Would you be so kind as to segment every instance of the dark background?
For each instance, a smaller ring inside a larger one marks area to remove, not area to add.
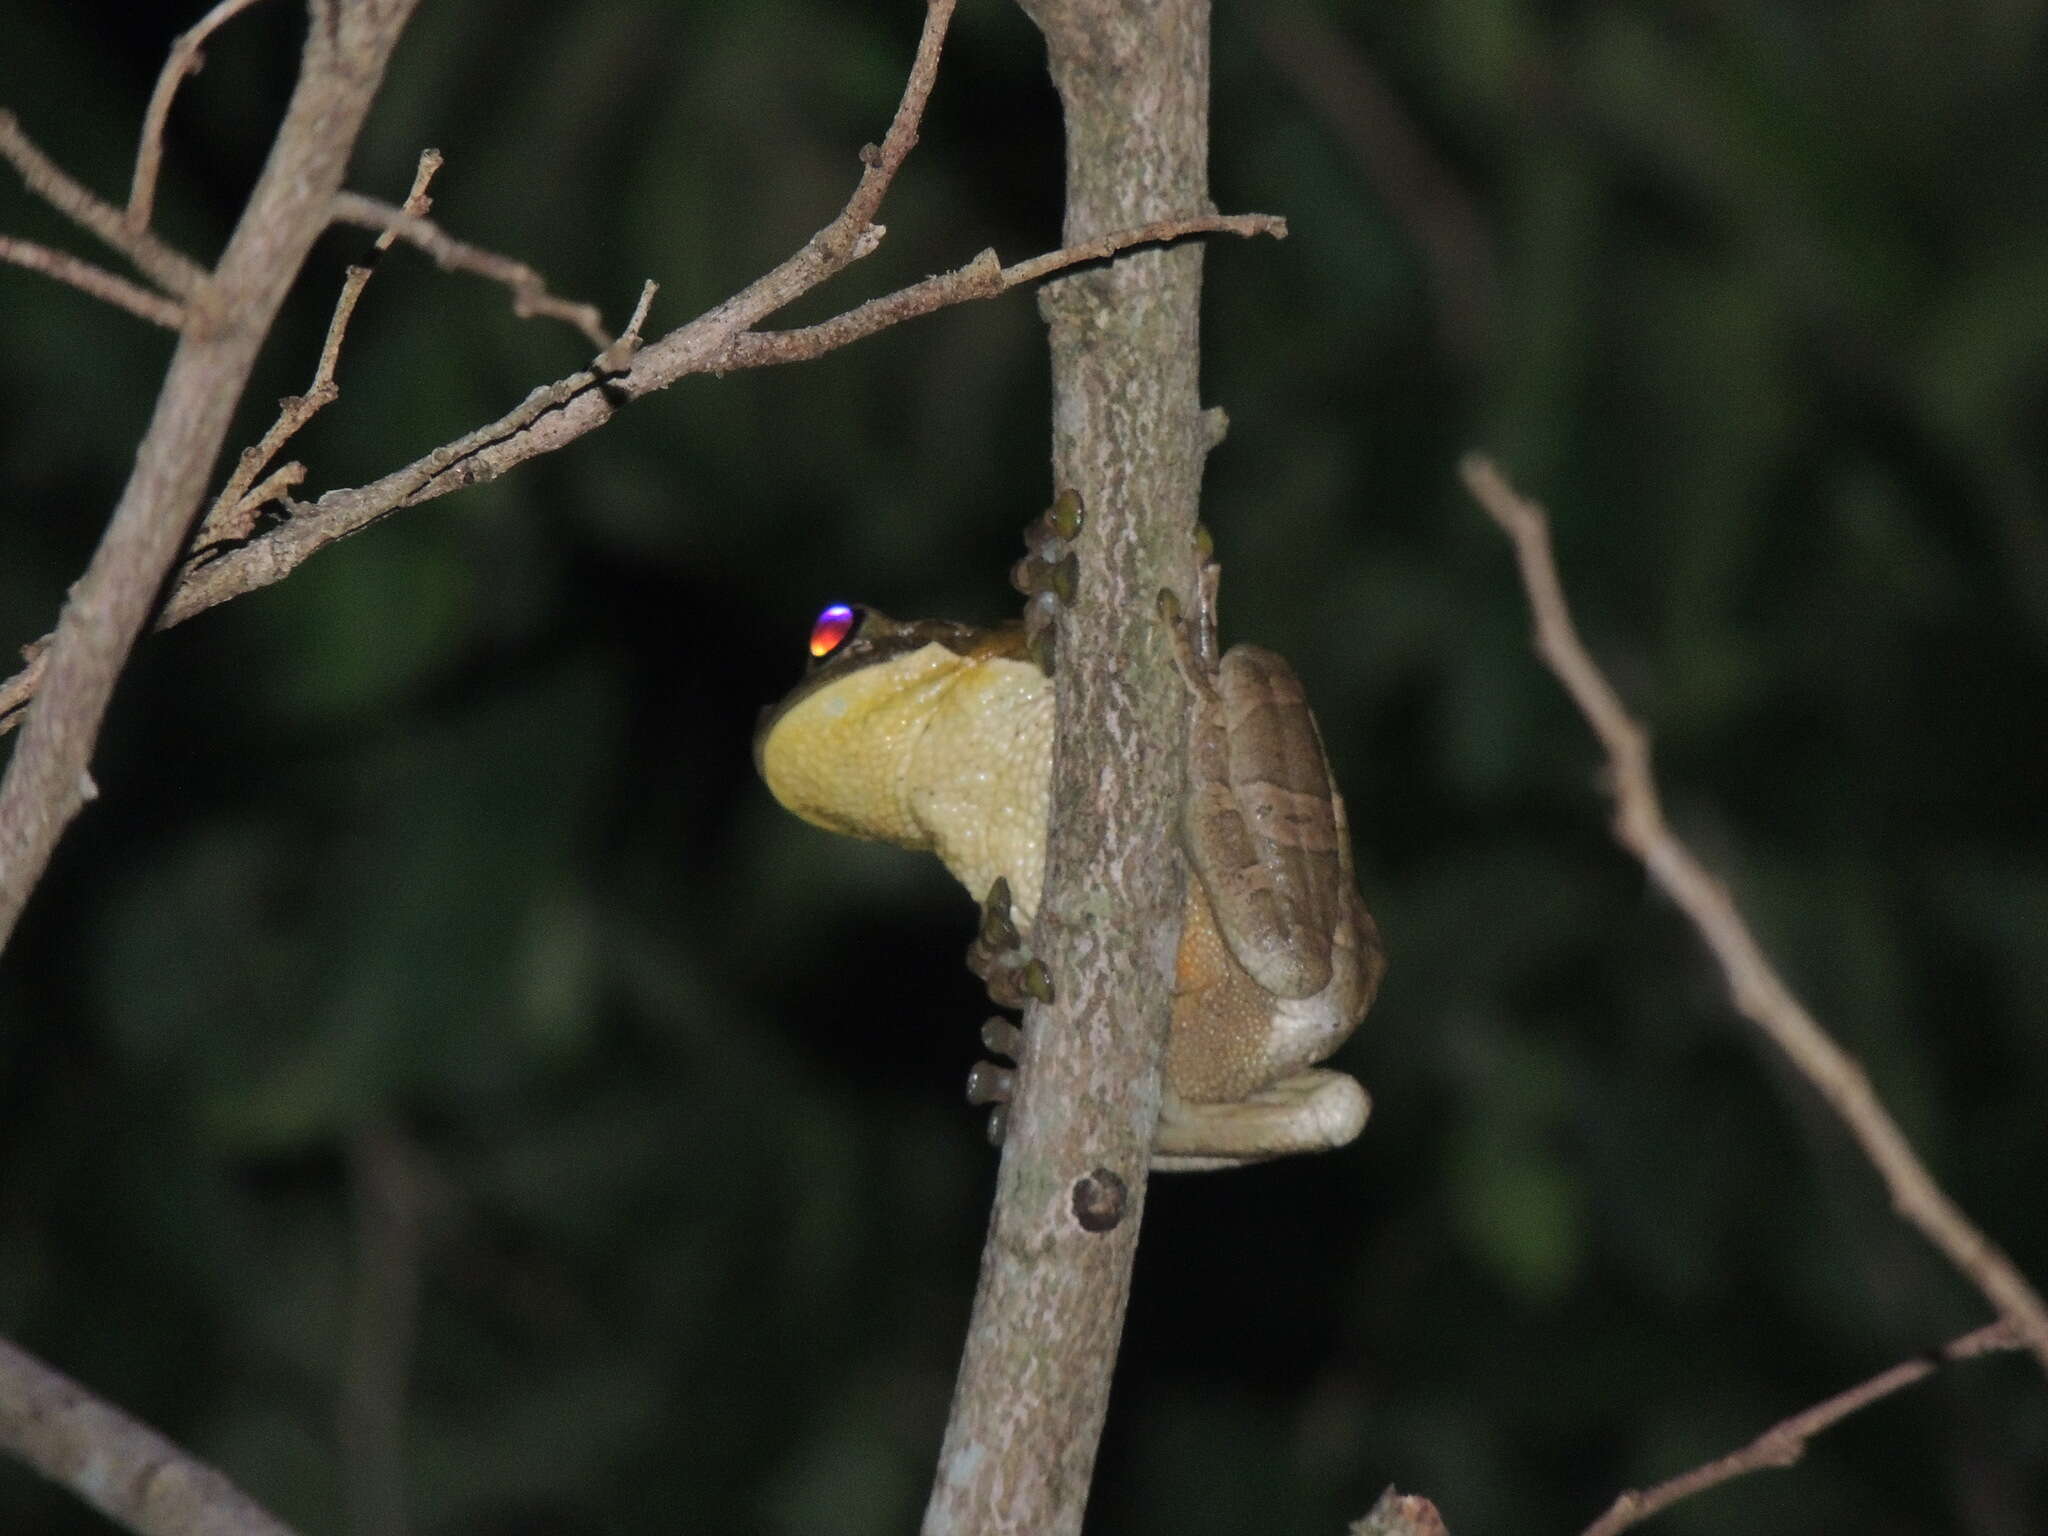
[[[1377,1098],[1368,1133],[1341,1155],[1156,1185],[1092,1515],[1098,1532],[1334,1533],[1390,1481],[1437,1498],[1459,1536],[1577,1530],[1622,1486],[1672,1474],[1987,1313],[1899,1222],[1842,1132],[1734,1014],[1697,941],[1608,838],[1592,745],[1529,651],[1508,551],[1455,484],[1456,455],[1482,444],[1551,509],[1586,637],[1655,734],[1674,819],[1736,891],[1796,990],[1863,1060],[1941,1179],[2038,1280],[2048,1276],[2048,519],[2048,98],[2040,1],[1223,7],[1216,26],[1214,193],[1222,208],[1287,214],[1293,238],[1209,248],[1205,396],[1232,416],[1204,500],[1226,567],[1225,630],[1282,649],[1305,675],[1354,814],[1363,884],[1393,953],[1384,998],[1340,1059]],[[510,479],[397,516],[267,591],[142,645],[95,760],[102,797],[67,837],[0,973],[0,1330],[191,1445],[308,1533],[344,1530],[345,1486],[392,1491],[362,1433],[340,1436],[345,1378],[385,1423],[402,1400],[405,1500],[417,1532],[901,1532],[921,1508],[970,1298],[993,1164],[959,1088],[985,1007],[959,961],[971,909],[932,862],[815,833],[772,805],[747,759],[754,712],[792,682],[814,610],[857,597],[904,616],[1000,617],[1019,527],[1047,501],[1046,359],[1034,304],[1022,294],[924,319],[807,367],[688,381]],[[435,217],[622,318],[652,275],[657,334],[766,270],[836,212],[894,104],[919,20],[912,3],[430,3],[411,27],[351,181],[395,200],[422,146],[445,151]],[[0,269],[0,642],[43,634],[113,505],[171,345],[165,335],[28,273]],[[1674,1511],[1658,1531],[2037,1534],[2048,1527],[2048,1392],[2024,1358],[1964,1365],[1825,1438],[1806,1461]],[[1057,243],[1060,137],[1035,32],[1007,2],[968,0],[880,252],[789,318],[815,318],[993,246],[1012,260]],[[511,318],[503,291],[397,251],[371,284],[342,361],[343,396],[295,444],[312,495],[393,469],[587,360],[566,327]],[[110,27],[104,8],[4,4],[0,98],[59,162],[116,198],[165,44],[203,5]],[[196,256],[218,249],[288,93],[302,12],[276,0],[231,25],[179,101],[159,227]],[[234,447],[306,381],[353,233],[325,239],[260,367]],[[1389,137],[1310,103],[1363,67],[1430,153],[1418,206],[1359,155]],[[103,1530],[69,1498],[0,1467],[0,1528]],[[1,176],[0,229],[99,255]],[[412,1245],[373,1217],[394,1196],[417,1214]],[[410,1363],[400,1400],[361,1336]],[[417,1296],[411,1348],[378,1298]]]

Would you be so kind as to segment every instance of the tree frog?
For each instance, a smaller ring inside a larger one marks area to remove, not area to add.
[[[1240,645],[1216,662],[1210,600],[1191,635],[1172,612],[1167,617],[1193,701],[1183,836],[1190,869],[1153,1167],[1186,1170],[1226,1167],[1347,1144],[1363,1128],[1370,1101],[1354,1078],[1318,1066],[1349,1035],[1370,1005],[1385,965],[1376,928],[1356,888],[1345,812],[1295,672],[1274,652]],[[789,697],[766,711],[753,743],[757,767],[778,801],[803,819],[831,830],[935,853],[978,901],[1003,879],[1026,941],[1042,883],[1053,728],[1053,687],[1016,622],[985,629],[946,621],[898,622],[873,609],[833,605],[814,625],[809,672]]]

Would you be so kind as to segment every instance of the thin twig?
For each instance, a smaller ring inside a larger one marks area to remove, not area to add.
[[[1740,1449],[1648,1489],[1624,1491],[1601,1517],[1585,1528],[1581,1536],[1615,1536],[1678,1502],[1725,1482],[1759,1470],[1790,1467],[1802,1458],[1812,1438],[1850,1415],[1929,1376],[1946,1363],[2025,1347],[2009,1319],[2001,1319],[1918,1357],[1906,1360],[1858,1385],[1783,1420]]]
[[[1072,245],[1003,268],[993,250],[984,250],[967,264],[867,302],[817,325],[784,331],[751,331],[737,337],[719,367],[736,369],[810,360],[888,327],[961,302],[992,297],[1080,264],[1104,260],[1138,246],[1169,243],[1197,234],[1229,233],[1248,238],[1263,234],[1284,240],[1288,231],[1284,218],[1262,214],[1230,215],[1213,214],[1157,221]]]
[[[881,146],[864,149],[862,158],[868,169],[839,219],[830,228],[865,226],[870,223],[917,140],[922,118],[936,79],[943,44],[955,6],[955,0],[928,0],[926,16],[903,93]]]
[[[2048,1371],[2048,1312],[2026,1278],[1941,1189],[1883,1104],[1862,1068],[1801,1005],[1760,949],[1725,886],[1705,869],[1667,824],[1652,773],[1648,739],[1586,651],[1575,629],[1553,558],[1544,511],[1515,492],[1489,459],[1470,454],[1460,468],[1471,494],[1511,538],[1534,618],[1534,648],[1564,685],[1607,752],[1616,805],[1615,835],[1689,917],[1719,961],[1738,1009],[1768,1035],[1842,1118],[1887,1186],[1895,1212],[1922,1232],[2016,1329]]]
[[[725,332],[720,342],[750,328],[877,248],[886,231],[872,219],[917,140],[919,126],[934,83],[956,0],[927,0],[926,17],[901,99],[881,145],[862,148],[863,175],[841,213],[783,262],[694,323]],[[680,341],[675,332],[645,349],[635,367],[659,373],[672,365],[675,351],[693,352],[701,338]],[[650,386],[661,388],[679,373]]]
[[[644,344],[642,330],[660,285],[656,281],[647,278],[626,327],[612,344],[601,352],[592,365],[592,371],[601,375],[620,372],[628,366]]]
[[[368,264],[354,264],[347,270],[308,391],[281,399],[279,415],[257,443],[242,453],[235,470],[201,522],[190,548],[201,556],[218,544],[247,538],[263,505],[284,491],[304,481],[305,467],[291,464],[255,483],[280,450],[311,418],[340,396],[336,373],[341,348],[356,307],[374,268]],[[422,215],[433,205],[426,191],[444,159],[437,149],[422,151],[404,207],[407,214]],[[380,256],[396,240],[396,232],[386,229],[373,243],[373,252]]]
[[[205,17],[174,41],[158,77],[144,118],[124,221],[130,236],[148,231],[153,214],[153,204],[162,155],[162,139],[172,101],[183,79],[203,67],[202,45],[212,33],[257,0],[221,0]]]
[[[0,235],[0,260],[42,273],[142,319],[174,331],[182,327],[185,316],[181,305],[82,259],[30,241]]]
[[[0,733],[9,730],[20,720],[20,713],[39,688],[46,666],[50,636],[46,635],[21,647],[23,666],[0,686]]]
[[[564,299],[550,293],[543,275],[527,264],[452,237],[431,221],[358,193],[342,191],[333,200],[334,219],[401,238],[425,251],[442,269],[474,272],[511,290],[514,312],[520,317],[545,316],[571,324],[602,351],[614,340],[602,327],[600,311],[594,305]]]
[[[109,204],[57,167],[25,134],[11,111],[0,110],[0,155],[15,167],[30,191],[124,256],[169,294],[189,301],[207,280],[206,270],[146,230],[130,230],[123,211]]]
[[[0,1446],[128,1529],[146,1536],[292,1536],[291,1532],[218,1471],[5,1339],[0,1341]]]

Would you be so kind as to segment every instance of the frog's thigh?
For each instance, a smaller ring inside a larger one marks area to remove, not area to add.
[[[1236,961],[1216,928],[1214,913],[1198,880],[1189,880],[1177,959],[1172,1018],[1164,1065],[1167,1083],[1188,1102],[1214,1102],[1241,1099],[1276,1076],[1269,1048],[1274,1001]]]
[[[1282,657],[1256,647],[1239,645],[1223,658],[1217,681],[1226,764],[1220,773],[1192,757],[1188,824],[1190,852],[1238,960],[1266,990],[1282,997],[1306,998],[1322,991],[1330,979],[1330,939],[1341,912],[1343,872],[1335,819],[1336,792],[1299,680]]]
[[[1167,1088],[1155,1141],[1152,1168],[1162,1171],[1196,1171],[1228,1167],[1292,1154],[1327,1150],[1347,1144],[1361,1132],[1370,1111],[1370,1100],[1359,1082],[1345,1074],[1326,1069],[1308,1069],[1233,1103],[1189,1103]]]

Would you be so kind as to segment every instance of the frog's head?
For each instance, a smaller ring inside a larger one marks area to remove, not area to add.
[[[829,830],[916,848],[932,847],[930,831],[913,812],[912,791],[935,771],[926,734],[935,713],[994,670],[1028,667],[1021,624],[983,628],[947,620],[899,622],[870,607],[835,604],[822,611],[812,628],[806,674],[786,698],[764,710],[753,741],[756,767],[778,801],[800,817]]]

